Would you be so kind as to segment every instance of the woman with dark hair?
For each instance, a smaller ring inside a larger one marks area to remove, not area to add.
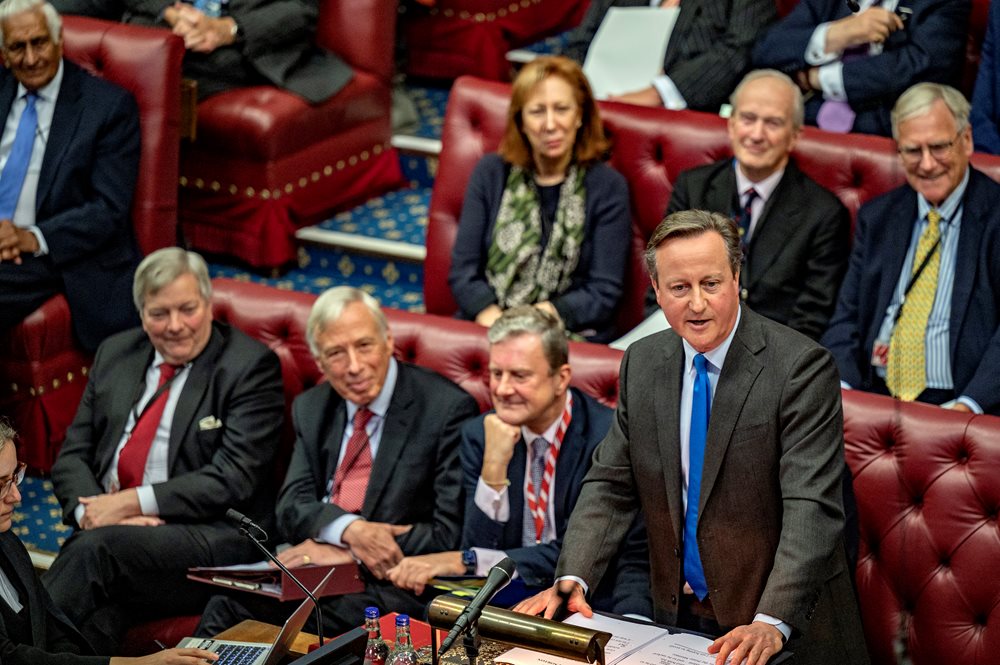
[[[622,176],[601,160],[608,148],[596,103],[580,66],[565,57],[540,57],[524,66],[513,83],[507,126],[498,153],[484,156],[470,177],[453,252],[449,282],[462,316],[488,327],[509,307],[531,303],[561,317],[567,329],[597,342],[612,339],[614,318],[622,293],[626,259],[631,235],[627,184]]]
[[[0,419],[0,662],[4,665],[197,665],[215,661],[219,656],[200,649],[169,649],[147,656],[136,658],[94,656],[86,640],[55,605],[36,574],[26,549],[11,529],[14,509],[21,499],[18,487],[24,478],[25,464],[18,462],[14,441],[16,434],[5,420]]]

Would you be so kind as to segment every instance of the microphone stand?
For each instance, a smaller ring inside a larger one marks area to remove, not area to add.
[[[262,542],[267,540],[267,533],[259,526],[248,519],[241,519],[238,528],[241,534],[248,538],[261,552],[296,584],[313,603],[317,627],[318,644],[321,648],[324,644],[322,615],[320,605],[312,592],[282,563],[272,554]],[[251,533],[251,527],[260,532],[260,539]]]
[[[478,619],[469,625],[464,634],[463,639],[463,644],[467,660],[469,665],[476,665],[479,654],[481,642],[478,627]]]

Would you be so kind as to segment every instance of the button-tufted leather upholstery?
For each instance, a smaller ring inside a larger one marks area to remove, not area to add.
[[[493,80],[509,80],[511,66],[506,60],[506,52],[577,26],[582,19],[589,3],[578,0],[438,0],[432,8],[421,7],[412,0],[401,5],[400,27],[405,45],[405,58],[407,74],[448,80],[463,75],[474,75]]]
[[[647,278],[640,256],[646,241],[662,218],[672,191],[672,185],[681,171],[731,156],[725,120],[714,115],[690,111],[671,111],[610,102],[600,102],[602,118],[612,142],[610,162],[629,182],[633,225],[633,256],[626,278],[625,298],[618,316],[618,328],[624,333],[640,321]],[[483,154],[496,150],[504,130],[511,86],[464,76],[455,82],[450,95],[443,130],[442,149],[429,212],[424,291],[426,311],[451,316],[457,309],[447,281],[452,246],[457,231],[465,189],[474,166]],[[906,179],[891,139],[857,134],[833,134],[806,126],[793,154],[804,172],[834,192],[854,215],[862,203],[903,183]],[[995,178],[1000,179],[1000,157],[975,154],[972,162]]]
[[[296,260],[295,229],[325,219],[334,209],[357,203],[402,183],[397,154],[391,147],[390,88],[393,66],[393,46],[396,0],[321,0],[316,42],[341,56],[355,71],[354,79],[328,101],[313,106],[290,92],[268,85],[227,91],[207,98],[198,105],[197,139],[182,148],[180,214],[185,241],[198,251],[233,256],[257,268],[277,268]]]
[[[913,665],[978,664],[996,663],[1000,649],[1000,575],[997,570],[1000,551],[1000,417],[969,415],[920,404],[904,404],[886,397],[854,391],[844,391],[846,457],[854,476],[860,526],[860,550],[856,579],[867,643],[874,665],[897,663],[894,653],[896,643],[903,635]]]
[[[133,228],[143,253],[177,243],[177,190],[174,180],[179,160],[180,89],[183,40],[165,31],[74,16],[63,17],[65,56],[90,71],[130,90],[138,102],[141,121],[141,152],[138,179],[132,207]],[[21,437],[21,458],[35,469],[49,470],[83,391],[91,360],[73,341],[68,304],[62,294],[49,300],[5,336],[0,334],[0,410],[10,414]]]

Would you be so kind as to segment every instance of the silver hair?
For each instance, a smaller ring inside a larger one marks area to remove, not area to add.
[[[651,278],[658,284],[656,257],[656,249],[670,238],[696,236],[706,232],[714,232],[719,234],[724,242],[730,267],[734,276],[738,273],[742,260],[742,252],[737,227],[733,220],[721,214],[702,210],[683,210],[672,213],[659,223],[648,241],[644,254],[646,269]]]
[[[786,84],[792,93],[793,99],[792,117],[791,118],[794,129],[800,130],[804,123],[804,102],[801,90],[789,76],[784,73],[774,69],[758,69],[750,72],[744,76],[732,93],[729,100],[734,112],[738,109],[737,101],[741,92],[746,85],[754,81],[765,78],[771,78],[776,79]]]
[[[320,353],[316,339],[326,326],[340,318],[346,306],[355,302],[360,302],[372,313],[382,338],[386,339],[388,328],[387,320],[377,300],[367,293],[357,288],[346,286],[338,286],[326,290],[315,302],[308,317],[306,332],[309,348],[314,357],[318,358]]]
[[[893,138],[898,140],[898,129],[900,124],[908,119],[928,113],[934,102],[940,99],[950,111],[955,121],[957,131],[962,132],[969,124],[970,105],[962,93],[950,86],[938,83],[923,82],[914,85],[907,89],[897,100],[891,113],[891,125]]]
[[[5,39],[2,25],[11,17],[28,11],[41,10],[45,18],[52,42],[60,45],[62,37],[62,19],[55,7],[47,2],[36,0],[4,0],[0,5],[0,44],[5,45]]]
[[[17,436],[16,432],[10,424],[5,418],[0,418],[0,450],[4,449],[8,443],[13,443]]]
[[[511,337],[530,334],[539,335],[543,352],[549,364],[550,370],[554,371],[568,362],[568,343],[565,328],[559,318],[534,306],[524,305],[506,310],[489,328],[487,334],[488,341],[492,345],[499,343]]]
[[[198,254],[179,247],[169,247],[157,250],[143,259],[136,271],[133,283],[133,299],[137,309],[141,314],[146,296],[155,294],[184,274],[191,274],[196,278],[200,294],[206,303],[211,303],[212,288],[207,266],[203,258]]]

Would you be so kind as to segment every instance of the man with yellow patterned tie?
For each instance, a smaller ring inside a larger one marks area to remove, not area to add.
[[[908,183],[869,202],[859,210],[853,249],[836,310],[822,342],[834,354],[844,386],[890,394],[904,401],[921,401],[961,410],[1000,415],[1000,185],[968,165],[973,149],[968,103],[958,91],[942,84],[921,83],[910,88],[899,98],[892,112],[892,130]]]

